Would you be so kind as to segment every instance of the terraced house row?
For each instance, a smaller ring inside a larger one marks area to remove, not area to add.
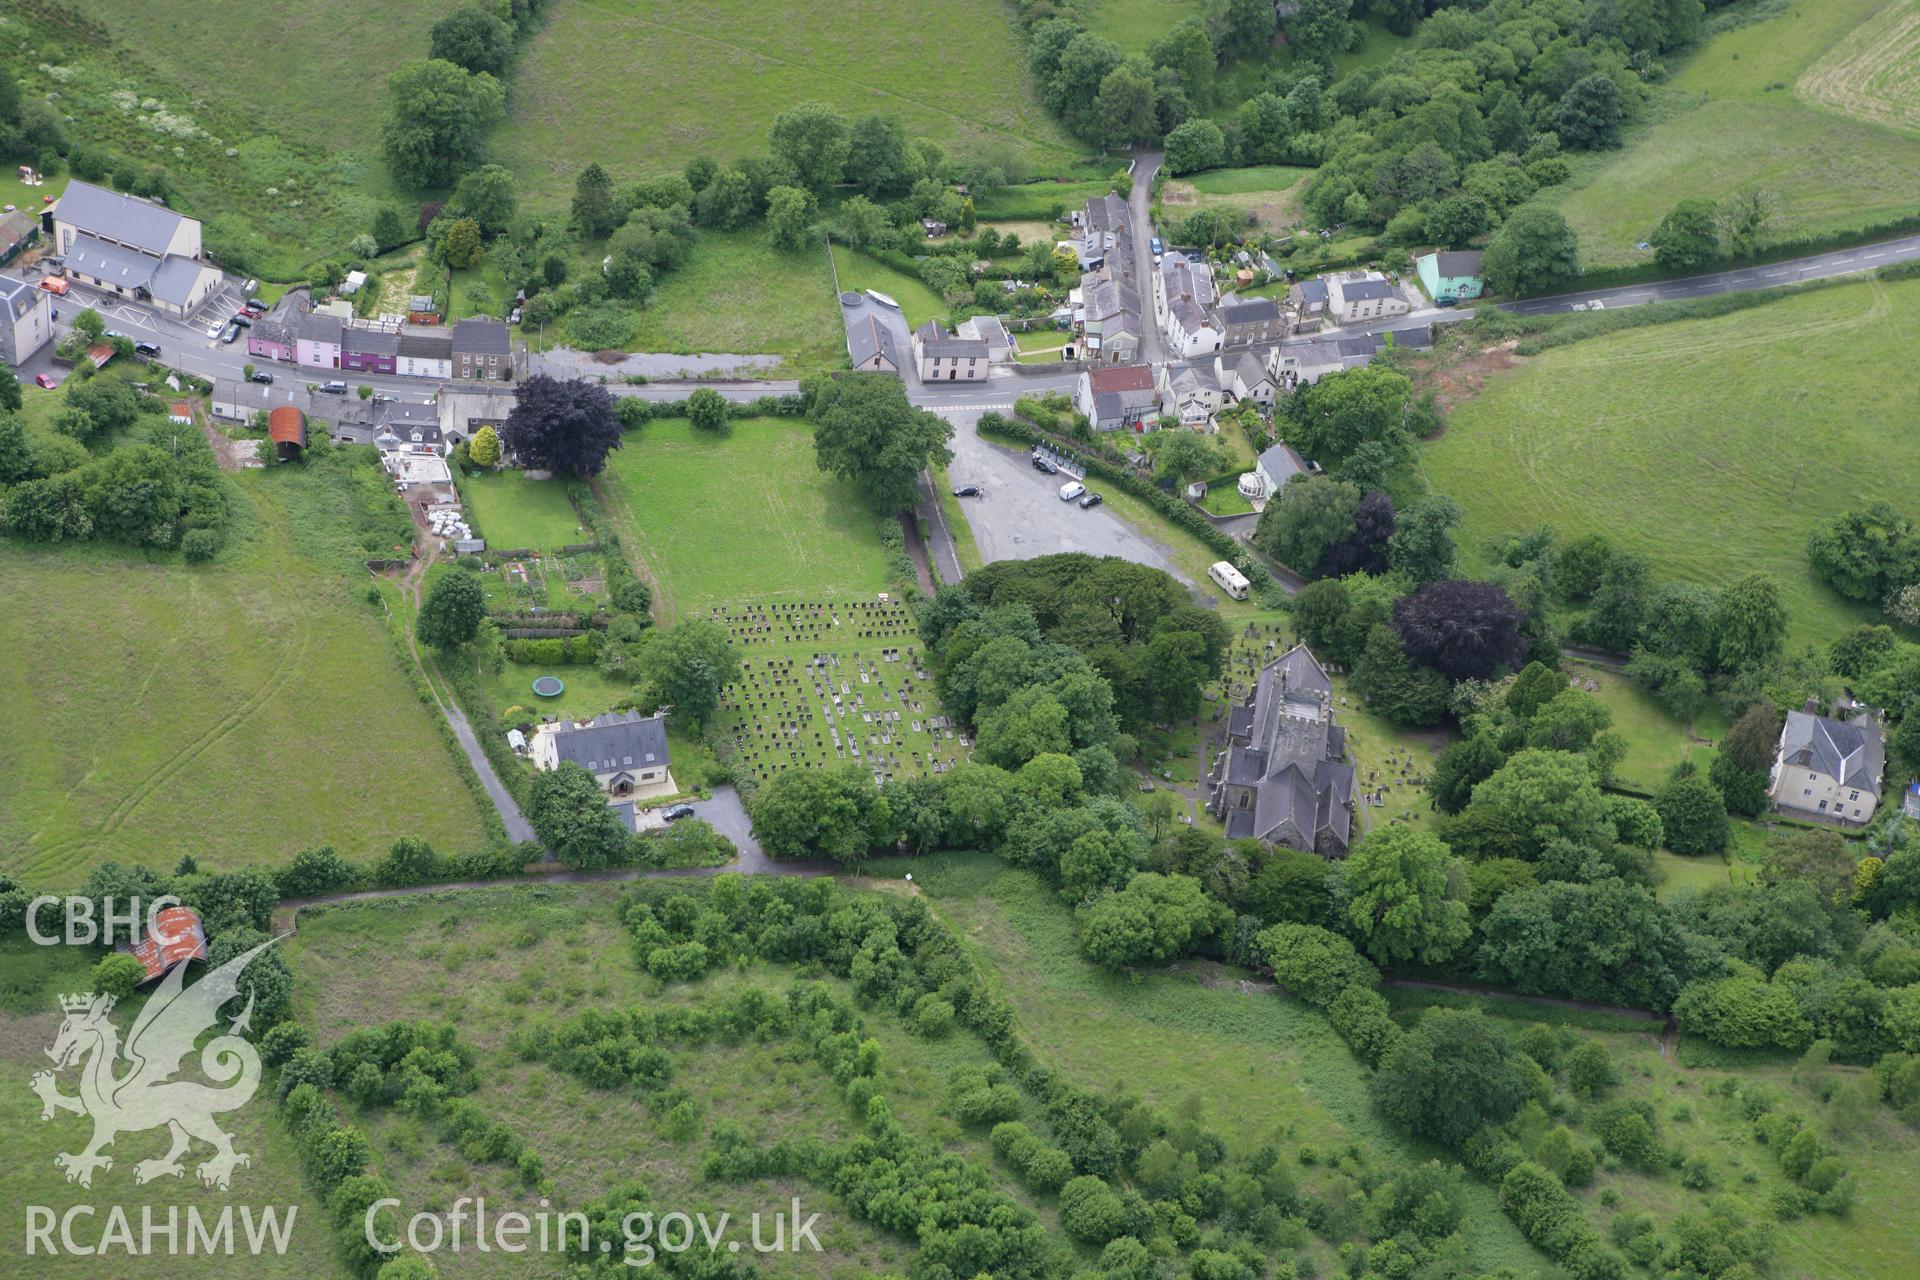
[[[304,368],[391,374],[440,380],[509,381],[515,377],[514,348],[507,325],[488,318],[463,319],[448,327],[415,326],[354,318],[314,309],[283,318],[261,318],[248,330],[247,349],[250,356],[298,365]]]

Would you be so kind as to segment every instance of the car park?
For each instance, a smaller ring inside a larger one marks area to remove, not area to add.
[[[1084,510],[1093,508],[1102,504],[1104,500],[1101,494],[1095,493],[1089,493],[1080,499],[1079,506]]]
[[[1078,481],[1069,481],[1060,487],[1059,496],[1062,501],[1072,501],[1077,499],[1087,492],[1085,486]]]
[[[981,488],[976,484],[964,484],[955,487],[952,491],[954,497],[983,497]]]

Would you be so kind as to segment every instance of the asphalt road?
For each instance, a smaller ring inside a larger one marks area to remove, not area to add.
[[[947,471],[955,485],[981,484],[983,497],[962,499],[969,525],[983,561],[1022,559],[1063,552],[1082,552],[1097,556],[1116,556],[1157,567],[1193,585],[1174,563],[1166,548],[1139,533],[1105,506],[1083,511],[1076,501],[1061,501],[1058,491],[1067,476],[1048,476],[1033,469],[1026,453],[992,443],[973,430],[981,410],[942,410],[957,426],[951,445],[955,456]]]
[[[1141,317],[1141,356],[1148,363],[1157,364],[1166,361],[1166,350],[1160,334],[1154,309],[1152,275],[1156,267],[1150,244],[1154,234],[1150,210],[1151,184],[1164,159],[1162,151],[1142,151],[1133,153],[1132,184],[1129,195],[1130,228],[1134,245],[1134,260],[1137,272],[1136,285],[1143,313]]]

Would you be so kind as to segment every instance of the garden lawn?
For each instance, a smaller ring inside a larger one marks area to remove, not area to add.
[[[1454,406],[1446,433],[1421,447],[1422,469],[1433,488],[1462,502],[1468,514],[1460,545],[1475,549],[1492,535],[1550,523],[1562,539],[1598,532],[1652,559],[1656,576],[1719,586],[1748,571],[1772,575],[1791,614],[1790,642],[1824,644],[1859,622],[1878,619],[1874,607],[1844,600],[1815,579],[1804,549],[1813,525],[1837,512],[1879,498],[1912,508],[1911,476],[1920,470],[1920,440],[1910,428],[1920,413],[1920,387],[1891,371],[1906,367],[1920,331],[1920,282],[1864,282],[1824,289],[1720,318],[1659,325],[1554,348],[1490,379],[1480,393]]]
[[[340,495],[318,477],[289,468],[239,473],[237,499],[250,515],[236,527],[237,551],[199,568],[106,546],[39,548],[0,540],[0,654],[0,716],[19,729],[0,742],[0,867],[34,886],[74,886],[103,861],[140,862],[168,871],[188,853],[206,870],[280,866],[298,849],[329,844],[351,858],[376,854],[402,835],[422,836],[448,854],[475,848],[483,838],[479,812],[432,711],[421,702],[365,592],[364,551],[340,543]]]
[[[791,254],[774,249],[758,229],[731,233],[702,232],[688,266],[661,276],[651,300],[638,311],[632,350],[677,353],[779,354],[793,372],[845,368],[845,335],[824,247],[814,247]]]
[[[943,8],[936,22],[908,0],[876,0],[805,10],[804,30],[793,25],[800,13],[762,0],[728,5],[672,6],[653,0],[557,0],[516,71],[509,121],[496,138],[495,154],[518,174],[533,203],[562,208],[582,167],[598,159],[619,181],[677,169],[696,154],[724,160],[762,150],[772,118],[803,100],[825,101],[852,117],[878,112],[898,118],[909,135],[931,137],[953,152],[1001,154],[1028,164],[1066,164],[1082,152],[1045,113],[1030,86],[1009,14],[991,0],[966,0]]]
[[[1612,716],[1612,730],[1620,734],[1627,744],[1627,754],[1615,770],[1614,779],[1625,788],[1647,792],[1658,790],[1676,765],[1690,759],[1704,771],[1714,754],[1713,745],[1729,728],[1723,714],[1711,703],[1690,723],[1681,722],[1623,673],[1576,661],[1566,669],[1584,685],[1590,681],[1599,686],[1595,694]]]
[[[1892,12],[1914,7],[1911,0],[1832,0],[1821,4],[1795,4],[1780,15],[1717,36],[1677,68],[1670,86],[1657,89],[1649,126],[1630,133],[1623,151],[1580,163],[1575,182],[1544,194],[1574,226],[1585,267],[1630,266],[1653,261],[1651,251],[1637,248],[1678,200],[1697,197],[1717,201],[1750,186],[1772,193],[1779,207],[1772,235],[1793,238],[1844,233],[1920,212],[1920,165],[1915,165],[1914,104],[1920,85],[1898,54],[1920,39],[1920,14]]]
[[[1279,164],[1214,170],[1191,175],[1183,180],[1202,193],[1216,195],[1243,194],[1283,190],[1293,185],[1313,170]]]
[[[840,288],[844,291],[876,290],[889,296],[898,302],[910,328],[916,328],[930,320],[938,320],[944,325],[952,309],[927,284],[859,251],[836,245],[832,249]]]
[[[719,603],[848,600],[886,590],[886,566],[873,516],[850,486],[817,469],[811,430],[795,419],[752,418],[735,421],[725,438],[698,433],[683,419],[657,420],[629,436],[597,483],[630,553],[638,556],[667,617],[701,611]]]
[[[470,514],[476,534],[487,541],[490,549],[528,549],[546,551],[592,540],[591,532],[583,527],[562,486],[551,480],[529,480],[521,471],[505,471],[487,475],[471,474],[458,481],[458,489]]]

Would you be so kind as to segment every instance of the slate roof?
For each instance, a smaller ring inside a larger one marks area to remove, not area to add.
[[[847,338],[851,362],[858,368],[878,353],[897,369],[899,365],[894,336],[890,328],[881,324],[876,316],[868,315],[850,327]]]
[[[1437,272],[1440,277],[1477,277],[1481,276],[1482,250],[1464,251],[1440,251],[1435,255]]]
[[[1117,195],[1109,193],[1100,197],[1088,199],[1086,206],[1086,223],[1090,230],[1124,232],[1129,229],[1129,215],[1127,203]]]
[[[0,253],[10,250],[17,244],[29,238],[38,229],[38,222],[32,214],[25,210],[16,210],[12,213],[0,215]]]
[[[10,275],[0,274],[0,302],[16,317],[24,314],[34,304],[37,288],[23,279]]]
[[[1308,279],[1300,282],[1293,287],[1298,290],[1303,301],[1324,303],[1328,300],[1329,292],[1327,282],[1323,279]]]
[[[183,307],[190,301],[193,288],[206,268],[195,260],[175,255],[167,255],[154,272],[147,288],[155,299]]]
[[[66,258],[69,267],[87,276],[126,289],[145,288],[160,265],[159,259],[141,252],[97,239],[83,232],[75,236]]]
[[[397,354],[403,357],[425,359],[451,359],[453,344],[452,334],[443,330],[431,332],[402,330],[398,336]]]
[[[155,257],[165,253],[184,216],[168,208],[134,196],[120,194],[75,178],[55,205],[55,217],[80,229],[122,244],[136,246]]]
[[[1398,296],[1398,292],[1391,283],[1383,279],[1364,279],[1340,281],[1342,297],[1349,302],[1384,299]]]
[[[1307,473],[1303,458],[1289,445],[1283,441],[1270,446],[1259,455],[1258,465],[1277,488],[1284,486],[1293,475]]]
[[[962,336],[976,338],[988,344],[989,347],[1010,345],[1006,331],[997,316],[989,315],[981,315],[968,318],[958,328]]]
[[[930,357],[969,357],[979,359],[988,357],[987,344],[979,339],[970,339],[948,334],[937,321],[930,320],[914,334],[916,343],[922,355]]]
[[[1273,379],[1260,355],[1252,349],[1242,351],[1228,363],[1223,363],[1223,372],[1238,379],[1241,385],[1250,390],[1263,382],[1271,382]]]
[[[511,341],[509,328],[500,321],[477,317],[457,321],[452,328],[452,348],[456,353],[479,355],[505,355],[510,353]]]
[[[1331,682],[1306,646],[1298,645],[1262,668],[1250,703],[1229,719],[1231,744],[1216,774],[1216,784],[1252,787],[1255,791],[1251,809],[1233,808],[1227,815],[1228,834],[1235,838],[1253,837],[1318,849],[1325,843],[1329,850],[1344,855],[1351,838],[1353,767],[1337,758],[1344,754],[1344,734],[1331,709]]]
[[[1280,305],[1272,298],[1258,298],[1238,301],[1220,306],[1220,316],[1224,324],[1233,325],[1267,323],[1278,319],[1280,315]]]
[[[264,317],[255,321],[250,332],[250,336],[266,342],[284,345],[292,345],[292,335],[287,325],[278,320]]]
[[[576,762],[595,774],[632,768],[668,767],[669,756],[664,720],[661,716],[643,717],[637,712],[610,712],[595,718],[586,727],[561,728],[552,735],[558,760]]]
[[[1876,724],[1845,721],[1802,711],[1788,712],[1781,742],[1782,761],[1789,766],[1813,770],[1833,777],[1843,785],[1878,796],[1884,761],[1884,741]]]
[[[335,344],[342,343],[344,324],[339,318],[304,311],[295,317],[290,325],[294,336],[299,339]]]
[[[396,356],[399,349],[399,335],[395,332],[357,327],[348,327],[344,334],[343,350],[352,353],[382,356]]]

